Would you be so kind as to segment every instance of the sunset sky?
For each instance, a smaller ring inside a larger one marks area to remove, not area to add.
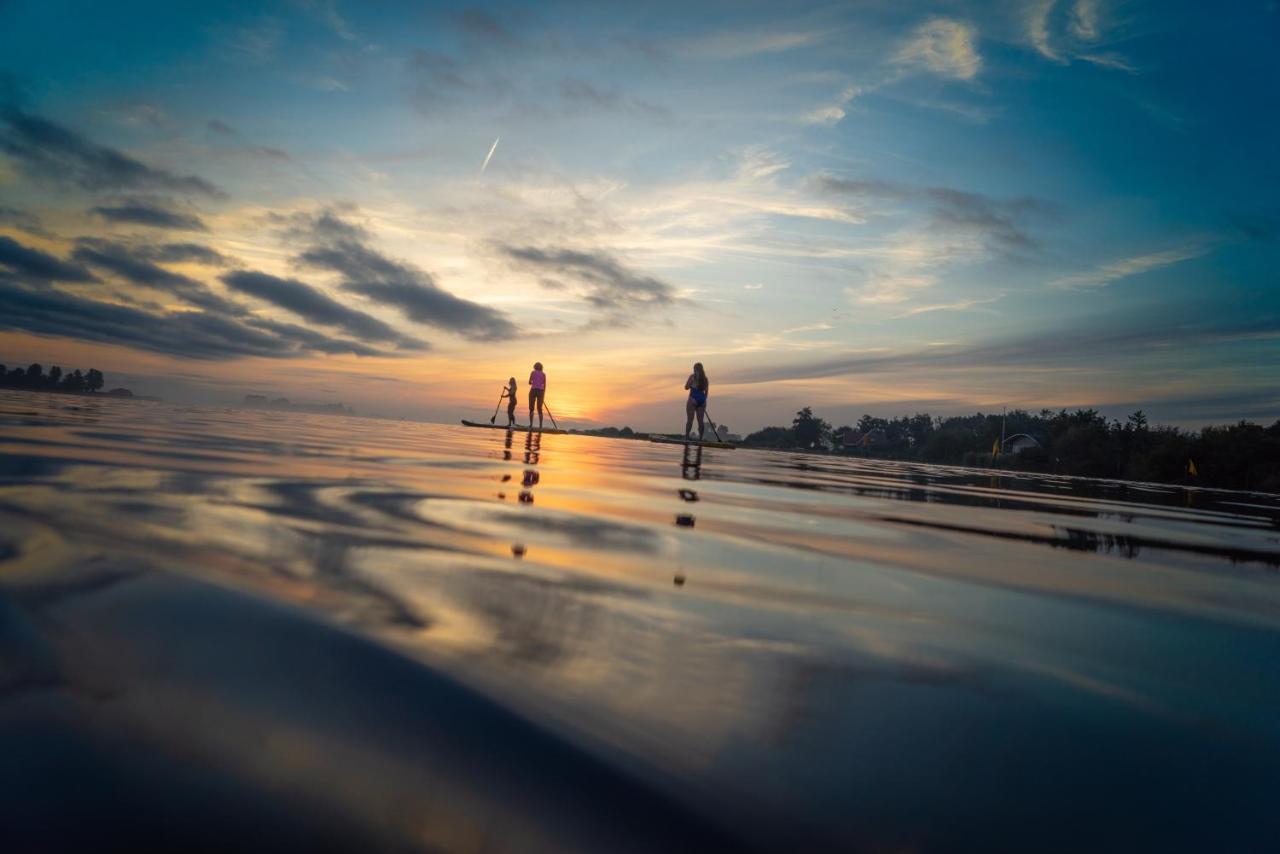
[[[102,368],[110,383],[184,402],[233,402],[250,392],[346,403],[363,412],[428,419],[487,418],[508,375],[524,384],[535,359],[547,365],[549,403],[560,420],[679,430],[690,363],[706,363],[712,416],[740,432],[783,422],[805,404],[837,425],[874,415],[1094,405],[1115,416],[1143,407],[1155,421],[1184,424],[1280,418],[1280,6],[1261,0],[1224,4],[1066,0],[991,2],[445,4],[316,0],[254,4],[0,2],[0,363]]]

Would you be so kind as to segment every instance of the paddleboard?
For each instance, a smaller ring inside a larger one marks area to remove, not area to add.
[[[464,426],[487,429],[504,430],[510,429],[514,431],[527,432],[530,428],[525,425],[514,425],[509,428],[504,424],[494,424],[474,422],[463,419],[460,421]],[[550,434],[563,434],[569,432],[565,430],[547,427],[548,428],[534,428],[534,432]]]
[[[716,441],[701,441],[689,439],[685,439],[675,436],[651,436],[648,441],[656,443],[708,447],[726,449],[733,449],[737,446],[732,443]]]

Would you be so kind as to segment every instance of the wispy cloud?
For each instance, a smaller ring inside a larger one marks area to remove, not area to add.
[[[333,210],[323,210],[316,214],[298,214],[284,220],[287,239],[303,241],[305,247],[294,257],[298,265],[338,273],[342,289],[400,311],[411,320],[478,340],[495,340],[512,336],[518,331],[514,323],[500,310],[455,296],[439,286],[430,274],[408,263],[390,258],[370,246],[371,237],[363,228],[343,218]]]
[[[174,210],[171,206],[144,199],[135,199],[112,205],[95,206],[90,211],[108,222],[120,224],[142,225],[151,228],[177,230],[208,231],[206,224],[195,214]]]
[[[552,276],[557,283],[569,280],[581,285],[582,298],[604,321],[616,326],[630,326],[641,312],[673,305],[677,301],[675,289],[669,283],[636,271],[608,253],[597,250],[588,251],[562,248],[544,248],[498,245],[498,252],[516,264],[540,276]]]
[[[1118,280],[1176,264],[1202,256],[1212,251],[1213,246],[1205,243],[1199,243],[1148,254],[1138,255],[1101,265],[1093,270],[1059,277],[1050,282],[1052,287],[1064,289],[1079,289],[1104,287]]]
[[[1100,37],[1099,18],[1099,12],[1100,0],[1076,0],[1071,12],[1069,23],[1070,30],[1077,37],[1086,41],[1095,41]]]
[[[1056,0],[1036,0],[1025,7],[1027,37],[1037,52],[1047,59],[1059,63],[1066,63],[1062,55],[1051,46],[1049,32],[1049,18],[1056,4]]]
[[[1181,350],[1231,341],[1243,336],[1271,339],[1280,338],[1280,316],[1268,315],[1243,319],[1179,319],[1163,322],[1145,322],[1136,326],[1119,325],[1110,318],[1096,318],[1070,329],[1044,330],[1037,333],[983,343],[933,346],[913,349],[855,351],[829,358],[747,369],[724,376],[723,381],[760,383],[875,373],[895,374],[926,370],[970,371],[998,367],[1010,373],[1057,367],[1076,371],[1105,359],[1114,363],[1119,356],[1145,352],[1168,352],[1175,343]]]
[[[74,131],[11,105],[0,104],[0,150],[11,157],[30,178],[60,184],[72,184],[91,191],[134,190],[156,190],[217,198],[226,195],[210,182],[197,176],[181,175],[149,166],[117,150],[96,144]]]
[[[381,320],[346,306],[311,286],[295,279],[281,278],[257,271],[237,270],[221,275],[221,281],[233,290],[285,309],[306,320],[339,328],[361,340],[393,343],[400,349],[422,350],[426,348],[424,342],[405,336]]]
[[[934,17],[920,24],[893,57],[893,63],[904,67],[927,71],[945,77],[962,80],[970,80],[977,76],[983,64],[976,46],[977,32],[974,26],[962,21],[941,17]]]
[[[162,269],[124,245],[96,240],[81,240],[70,262],[42,253],[0,236],[0,329],[112,344],[189,359],[220,361],[244,357],[289,358],[314,353],[363,355],[394,355],[356,341],[339,339],[296,325],[254,315],[245,308],[221,298],[191,278]],[[163,311],[139,305],[128,305],[67,293],[48,285],[52,282],[98,281],[82,265],[88,264],[133,283],[175,293],[196,308]]]
[[[846,107],[864,90],[859,86],[848,86],[840,92],[832,102],[824,106],[819,107],[805,114],[801,119],[805,124],[831,126],[837,124],[847,116]]]
[[[814,45],[832,35],[827,30],[787,31],[755,30],[751,31],[728,31],[705,34],[685,42],[680,48],[682,52],[695,56],[716,59],[738,59],[784,52]]]
[[[21,276],[30,281],[43,283],[53,281],[73,282],[84,283],[97,281],[96,277],[84,266],[67,262],[49,254],[23,245],[8,237],[0,235],[0,268],[5,268],[10,275]]]

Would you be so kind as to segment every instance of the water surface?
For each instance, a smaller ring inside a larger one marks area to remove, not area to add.
[[[0,819],[21,850],[121,846],[430,850],[1273,850],[1280,828],[1280,499],[1270,496],[766,452],[685,448],[571,435],[536,435],[367,419],[0,392]]]

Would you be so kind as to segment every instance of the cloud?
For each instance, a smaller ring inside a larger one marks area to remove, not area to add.
[[[1007,254],[1038,249],[1039,243],[1026,232],[1026,225],[1029,221],[1049,219],[1056,216],[1056,209],[1050,202],[1032,197],[998,198],[983,194],[942,187],[917,188],[907,185],[877,180],[843,179],[828,175],[820,175],[813,179],[814,184],[821,192],[855,198],[876,199],[902,203],[919,202],[926,204],[929,227],[937,232],[965,234],[979,238],[992,249]]]
[[[1078,289],[1104,287],[1117,280],[1175,264],[1202,256],[1211,251],[1213,247],[1203,244],[1194,244],[1158,252],[1131,257],[1108,263],[1090,271],[1059,277],[1050,283],[1051,287],[1066,289]]]
[[[154,311],[143,306],[119,304],[66,293],[49,286],[51,281],[88,282],[98,281],[87,270],[0,236],[0,329],[119,345],[193,359],[223,359],[243,357],[287,358],[313,353],[396,356],[360,342],[331,337],[299,326],[259,317],[205,289],[199,282],[145,262],[141,255],[189,255],[204,248],[189,243],[134,249],[105,241],[82,239],[74,256],[133,283],[177,293],[198,310]]]
[[[231,318],[209,311],[183,311],[154,313],[136,308],[79,297],[49,289],[35,291],[18,286],[0,274],[0,329],[117,345],[191,359],[220,360],[243,357],[288,358],[315,351],[332,354],[387,355],[362,344],[328,337],[297,326],[252,318],[243,319]]]
[[[598,89],[589,82],[581,79],[572,78],[562,81],[561,94],[566,101],[583,103],[592,106],[604,108],[613,108],[619,104],[621,97],[617,92],[610,91],[606,92]]]
[[[225,31],[221,35],[221,48],[225,58],[230,62],[260,65],[268,62],[275,57],[276,49],[284,33],[284,27],[277,21],[268,17],[249,25]]]
[[[1027,36],[1035,49],[1043,56],[1052,61],[1064,64],[1068,61],[1050,45],[1048,24],[1050,16],[1057,0],[1038,0],[1026,7],[1026,20]]]
[[[227,124],[219,120],[209,120],[206,124],[206,128],[211,132],[218,135],[231,137],[238,135],[237,131]]]
[[[270,159],[286,161],[291,161],[292,157],[285,151],[278,148],[267,146],[255,146],[249,149],[250,153],[262,157]]]
[[[295,4],[312,15],[331,30],[335,34],[347,41],[354,41],[357,37],[345,19],[338,10],[336,0],[292,0]]]
[[[464,33],[472,38],[505,46],[510,46],[518,43],[519,39],[495,17],[484,10],[472,8],[463,11],[457,18],[458,28]]]
[[[850,86],[841,91],[832,104],[817,108],[802,116],[802,123],[815,125],[832,126],[843,120],[846,116],[845,108],[857,96],[863,92],[862,87]]]
[[[626,97],[614,90],[601,90],[588,81],[577,78],[568,78],[561,82],[561,95],[570,110],[618,110],[642,117],[661,120],[670,119],[670,111],[665,107],[644,101]]]
[[[622,326],[629,325],[639,312],[671,306],[677,302],[674,288],[661,280],[635,272],[607,253],[596,251],[581,251],[562,248],[545,249],[499,245],[498,251],[510,260],[540,276],[555,276],[557,282],[568,278],[585,286],[583,297],[586,303],[604,315],[611,324]]]
[[[1027,40],[1042,57],[1062,66],[1075,59],[1106,68],[1135,74],[1138,70],[1124,57],[1114,53],[1087,52],[1091,46],[1102,38],[1100,0],[1076,0],[1066,17],[1066,33],[1059,31],[1056,44],[1050,42],[1052,37],[1051,23],[1060,16],[1055,15],[1058,0],[1038,0],[1025,6],[1024,24]]]
[[[1100,37],[1099,16],[1099,0],[1077,0],[1071,12],[1069,23],[1070,30],[1076,37],[1086,41],[1095,41]]]
[[[78,283],[85,283],[98,281],[91,272],[82,266],[66,262],[46,253],[26,247],[9,237],[0,235],[0,267],[6,267],[11,274],[42,282],[55,281]]]
[[[71,256],[75,260],[140,287],[170,293],[195,306],[212,310],[224,315],[239,316],[247,313],[244,308],[213,293],[203,284],[187,276],[165,269],[152,261],[145,250],[139,250],[121,243],[96,238],[80,238]]]
[[[737,59],[784,52],[814,45],[825,39],[831,34],[827,31],[730,31],[707,34],[686,42],[682,51],[695,56],[714,59]]]
[[[178,212],[141,199],[126,203],[112,206],[95,206],[91,211],[109,222],[141,225],[154,228],[180,230],[207,231],[207,227],[197,215]]]
[[[515,335],[519,329],[502,311],[455,296],[437,285],[430,274],[409,264],[388,258],[369,246],[367,232],[327,209],[316,216],[297,215],[289,220],[287,234],[308,244],[294,259],[301,265],[337,273],[342,288],[398,310],[413,321],[462,335],[473,340],[496,340]]]
[[[219,198],[225,195],[216,186],[200,177],[179,175],[149,166],[112,148],[98,145],[62,126],[9,105],[0,107],[0,150],[11,157],[29,177],[60,183],[70,183],[90,191],[135,190],[157,190]]]
[[[210,266],[225,266],[230,262],[227,257],[207,246],[193,243],[169,243],[135,249],[135,252],[150,260],[166,263],[192,262]]]
[[[7,206],[0,206],[0,225],[8,225],[33,236],[47,238],[52,236],[43,226],[38,217],[30,212]]]
[[[975,45],[977,33],[971,24],[941,17],[934,17],[919,25],[912,35],[893,57],[892,61],[901,66],[926,70],[940,76],[963,80],[971,80],[980,72],[982,62]]]
[[[725,383],[749,382],[759,383],[879,373],[894,374],[915,371],[974,371],[997,368],[1011,374],[1019,370],[1063,367],[1080,368],[1084,362],[1096,359],[1114,362],[1123,355],[1146,352],[1183,353],[1194,347],[1234,341],[1241,337],[1280,338],[1280,315],[1265,315],[1236,320],[1178,319],[1163,322],[1151,321],[1139,327],[1118,326],[1108,318],[1098,318],[1071,329],[1055,330],[983,344],[929,347],[911,351],[889,351],[857,352],[834,358],[753,368],[721,377]]]
[[[1134,74],[1138,73],[1138,68],[1124,57],[1113,53],[1107,54],[1079,54],[1075,58],[1102,67]]]
[[[401,349],[425,349],[424,343],[403,335],[382,321],[346,306],[306,284],[295,279],[286,279],[255,271],[239,270],[224,274],[220,280],[230,288],[285,309],[305,319],[313,322],[340,328],[355,337],[363,340],[389,342]]]

